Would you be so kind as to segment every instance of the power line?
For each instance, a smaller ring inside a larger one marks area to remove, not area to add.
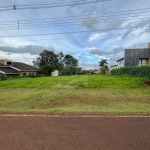
[[[66,34],[70,34],[74,33],[72,34],[79,33],[85,33],[92,32],[92,31],[73,31],[69,32],[64,32],[52,33],[42,34],[38,34],[24,35],[20,35],[12,36],[14,35],[8,36],[0,36],[1,37],[19,37],[32,36],[37,36],[50,35]],[[131,29],[145,27],[150,27],[148,26],[139,26],[141,27],[136,27],[124,28],[110,29],[105,29],[97,30],[93,30],[93,33],[94,32],[99,31],[105,31],[118,30]]]
[[[25,26],[21,26],[20,24],[19,28],[22,29],[37,28],[42,28],[47,27],[51,28],[49,27],[64,26],[70,26],[71,25],[72,26],[77,25],[81,25],[82,21],[81,23],[77,23],[73,24],[75,23],[65,22],[68,24],[61,23],[63,24],[59,24],[51,23],[55,25],[40,24]],[[101,22],[100,22],[89,20],[88,21],[92,21],[92,23],[98,23],[96,24],[111,22],[121,21],[128,20],[138,20],[146,18],[144,17],[141,18],[127,19],[114,20],[106,21],[108,20]],[[18,28],[17,26],[8,26],[6,27],[0,27],[0,29],[5,30],[19,29]],[[90,22],[88,23],[88,22],[86,24],[92,24]],[[150,18],[150,17],[147,17],[147,19]]]
[[[120,19],[120,16],[129,15],[127,14],[121,14],[113,15],[109,16],[111,15],[107,16],[100,16],[100,14],[96,14],[93,16],[89,16],[91,15],[85,16],[87,17],[82,16],[78,18],[75,18],[69,19],[69,22],[73,20],[88,19],[86,20],[90,19],[94,19],[97,18],[98,20],[99,16],[101,20],[106,17],[119,16]],[[133,14],[132,15],[132,16],[125,16],[128,17],[133,17],[131,18],[135,17],[134,18],[138,16],[133,16],[134,15],[138,15],[139,18],[139,15],[137,14],[140,14],[140,16],[150,15],[145,13],[150,13],[150,11],[146,12],[145,11],[143,12],[137,12]],[[19,21],[23,23],[20,23],[24,25],[29,24],[41,23],[41,21],[35,22],[34,21],[30,22],[22,22],[20,19]],[[4,23],[0,23],[0,25],[6,25],[4,26],[8,25],[12,25],[17,23],[18,21],[13,22],[15,23],[6,23],[8,24]],[[54,22],[56,20],[58,24],[58,21],[61,22],[67,21],[65,20],[59,20],[55,19],[55,20],[50,21],[50,23]],[[108,18],[104,20],[113,19],[118,19],[116,18]],[[144,15],[141,15],[141,13],[144,13]],[[44,19],[48,21],[50,20]],[[43,24],[43,21],[42,22]]]
[[[16,10],[31,9],[35,9],[50,8],[60,7],[71,6],[79,5],[88,4],[102,2],[109,1],[111,0],[97,0],[95,1],[84,2],[72,3],[68,3],[60,5],[61,4],[55,5],[47,5],[43,6],[31,7],[17,7]],[[1,9],[0,11],[6,11],[11,10],[13,9]]]
[[[26,7],[18,8],[19,10],[22,9],[36,9],[49,8],[61,7],[70,6],[81,5],[86,4],[88,4],[100,2],[110,1],[108,0],[100,0],[102,1],[98,0],[97,1],[85,2],[80,3],[68,4],[58,5],[50,6],[46,6],[32,7]]]
[[[95,19],[99,19],[99,16],[94,16],[96,17],[80,18],[74,18],[69,20],[69,22],[67,21],[68,22],[65,22],[66,20],[57,20],[56,24],[54,21],[47,21],[46,24],[44,23],[46,22],[37,22],[25,23],[21,23],[19,24],[21,28],[22,27],[26,27],[30,28],[39,26],[40,27],[42,25],[47,25],[47,26],[51,27],[52,23],[53,24],[56,26],[61,26],[59,25],[66,26],[63,24],[65,23],[66,25],[67,26],[68,26],[67,23],[72,23],[74,23],[75,22],[76,24],[68,24],[71,25],[77,25],[77,23],[76,23],[77,21],[74,20],[80,20],[80,23],[84,22],[84,19],[86,19],[86,23],[88,24],[89,23],[90,25],[89,21],[100,23],[104,23],[102,22],[98,22],[98,20],[95,21]],[[17,20],[14,27],[14,23],[12,24],[0,24],[1,26],[0,28],[3,29],[16,29],[17,25],[18,25],[18,21]],[[143,19],[141,18],[136,18],[134,17],[146,16],[150,14],[145,14],[145,12],[140,12],[142,13],[139,14],[143,13],[146,15],[130,16],[131,17],[125,16],[126,19],[127,17],[127,20],[130,20],[130,18],[134,18],[131,20],[139,19]],[[118,21],[116,20],[114,20],[119,18],[109,18],[105,19],[101,18],[101,21],[109,22]],[[111,16],[103,16],[106,17],[113,17],[113,15]],[[134,13],[136,14],[131,14],[133,15],[138,14],[140,13]],[[123,15],[128,15],[126,14],[121,14]],[[119,16],[120,14],[116,15]],[[121,19],[117,20],[120,21]],[[72,22],[70,22],[70,21],[74,21]],[[150,12],[146,12],[147,13],[148,13]],[[41,23],[39,24],[36,23]],[[147,18],[149,18],[148,16]],[[83,18],[83,22],[82,20]]]
[[[29,3],[31,4],[22,5],[23,7],[26,6],[36,6],[49,5],[49,4],[52,5],[61,4],[65,4],[66,2],[66,4],[74,2],[72,3],[76,2],[80,2],[83,1],[84,2],[89,0],[79,0],[77,1],[69,1],[67,2],[63,1],[63,3],[59,3],[61,2],[57,3],[55,0],[54,2],[50,1],[52,2],[48,1],[50,2],[38,3],[33,4]],[[22,7],[20,6],[19,6],[17,7]]]
[[[56,1],[49,1],[36,3],[32,3],[26,4],[28,3],[24,4],[26,3],[20,5],[16,4],[14,4],[18,7],[25,6],[38,6],[36,5],[40,6],[38,5],[42,6],[40,5],[54,4],[62,4],[62,3],[61,3],[58,1],[54,0]],[[64,3],[76,2],[85,1],[87,0],[73,1],[67,1],[63,0],[63,3],[66,2]],[[1,8],[12,8],[12,5],[8,5],[10,6],[1,6]],[[59,2],[60,3],[57,3],[55,2]]]
[[[71,16],[63,17],[59,17],[55,18],[57,17],[53,18],[55,17],[49,18],[38,19],[26,20],[20,20],[22,23],[24,21],[29,22],[27,21],[31,22],[35,20],[45,20],[50,19],[54,20],[55,19],[56,20],[60,18],[67,18],[65,19],[69,18],[78,17],[83,16],[81,17],[88,16],[86,17],[91,16],[99,15],[97,14],[89,14],[87,15],[81,15]],[[150,10],[150,8],[142,8],[144,9],[140,9],[136,10],[138,9],[131,10],[121,11],[110,12],[102,13],[104,12],[98,13],[101,15],[109,14],[118,13],[116,14],[120,13],[125,12],[135,11],[139,11],[144,10],[144,12],[137,12],[140,13],[144,13],[146,9],[147,10]],[[0,23],[11,22],[17,22],[18,20],[14,21],[6,21],[0,22]]]
[[[28,39],[30,40],[24,40],[10,41],[6,41],[9,42],[16,42],[29,41],[36,41],[49,40],[53,40],[64,39],[68,39],[68,36],[67,38],[63,37],[64,38],[58,38],[50,39],[46,39],[32,40]],[[126,33],[124,33],[120,34],[113,34],[101,35],[103,37],[107,36],[105,37],[110,36],[113,35],[111,36],[122,35]],[[87,36],[82,37],[78,36],[80,37],[72,37],[75,38],[79,38],[77,39],[81,38],[84,38],[84,40]],[[144,32],[134,32],[134,35],[136,33],[141,34]],[[113,38],[115,37],[111,37]],[[148,31],[147,30],[147,32],[148,32]],[[69,37],[69,39],[70,39],[70,38]]]

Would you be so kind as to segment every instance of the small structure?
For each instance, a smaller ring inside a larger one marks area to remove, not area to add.
[[[53,71],[51,74],[51,76],[55,76],[55,77],[59,75],[59,71],[57,70]]]

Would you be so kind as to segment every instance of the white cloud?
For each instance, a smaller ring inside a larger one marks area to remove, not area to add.
[[[37,45],[28,45],[26,46],[15,47],[9,46],[0,46],[0,50],[4,52],[8,52],[15,53],[24,54],[28,53],[32,55],[36,55],[40,54],[43,50],[47,50],[54,51],[55,53],[55,49],[50,47],[46,47]]]
[[[97,33],[96,34],[92,34],[88,39],[89,43],[90,42],[97,40],[98,40],[102,37],[106,35],[106,33],[99,33],[101,34]]]

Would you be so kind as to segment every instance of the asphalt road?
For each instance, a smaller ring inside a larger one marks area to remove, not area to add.
[[[6,116],[0,115],[0,150],[150,150],[150,117],[144,118],[146,117],[62,117],[40,116]]]

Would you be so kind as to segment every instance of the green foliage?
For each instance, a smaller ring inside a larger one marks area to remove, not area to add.
[[[76,87],[81,88],[99,88],[106,89],[104,88],[119,89],[125,89],[142,88],[145,84],[145,82],[150,80],[150,78],[148,77],[134,77],[127,75],[116,76],[100,75],[82,75],[80,76],[67,76],[55,77],[47,76],[36,78],[25,77],[15,78],[8,78],[8,79],[4,81],[0,81],[0,88],[58,88],[63,86],[74,85],[76,84]]]
[[[119,75],[128,74],[128,75],[141,77],[148,76],[150,77],[150,66],[146,65],[142,66],[139,66],[127,67],[116,69],[111,70],[111,74],[114,75]]]
[[[39,57],[40,63],[39,62],[40,67],[43,67],[45,65],[55,65],[55,67],[58,61],[57,56],[53,51],[44,50],[40,55]]]
[[[2,77],[1,79],[0,77],[0,81],[3,81],[8,79],[6,77]]]
[[[90,70],[89,72],[90,74],[94,74],[94,70]]]
[[[104,68],[101,68],[100,74],[106,74],[106,70],[108,69]]]
[[[71,68],[73,67],[77,67],[78,65],[78,60],[71,55],[70,54],[66,54],[68,55],[65,55],[64,60],[65,65]]]
[[[34,59],[33,64],[34,66],[39,68],[43,70],[41,71],[45,73],[43,74],[48,74],[52,71],[49,71],[48,67],[44,67],[47,65],[51,66],[55,66],[55,69],[59,70],[60,73],[64,67],[64,66],[68,66],[72,74],[76,74],[77,72],[78,60],[72,56],[73,55],[68,54],[64,56],[64,55],[61,51],[59,54],[55,54],[53,51],[45,50],[43,52],[39,54],[39,56],[35,61]],[[45,69],[47,68],[48,70],[46,71]]]
[[[57,64],[58,68],[58,71],[61,72],[62,68],[63,70],[64,64],[64,55],[61,51],[58,55],[58,66]]]
[[[41,77],[43,76],[39,74],[35,75],[27,75],[26,77],[34,78]],[[24,75],[23,77],[25,77]]]
[[[66,66],[62,69],[61,74],[61,75],[66,76],[67,75],[71,75],[71,71],[69,67],[67,66]]]
[[[51,75],[51,72],[55,70],[53,69],[57,68],[53,65],[44,65],[41,69],[41,74]]]
[[[80,75],[85,75],[86,74],[90,72],[87,70],[79,70],[78,73]]]
[[[108,64],[106,59],[102,59],[99,63],[100,71],[101,69],[101,74],[106,74],[106,71],[108,71],[108,67],[107,64]]]

